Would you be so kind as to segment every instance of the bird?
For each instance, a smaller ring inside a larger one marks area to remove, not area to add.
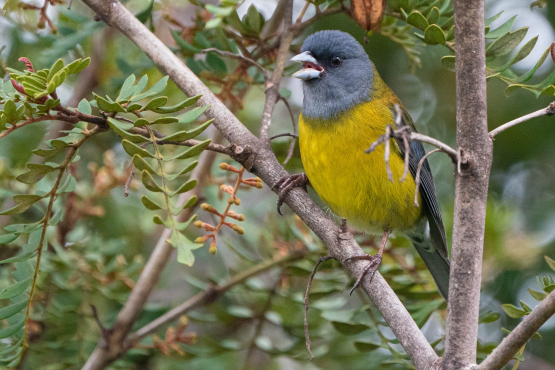
[[[382,234],[382,239],[378,253],[373,256],[367,254],[353,257],[347,260],[369,260],[369,264],[357,279],[351,293],[360,283],[367,272],[374,275],[381,263],[385,246],[391,232],[405,236],[414,246],[430,271],[442,297],[447,301],[448,295],[450,266],[445,231],[431,170],[426,159],[421,166],[418,205],[415,205],[415,178],[419,163],[426,153],[420,141],[410,141],[409,167],[410,173],[404,181],[400,181],[405,168],[405,148],[403,139],[390,139],[391,152],[389,162],[393,182],[389,181],[384,160],[384,144],[368,154],[364,151],[385,133],[388,126],[396,130],[396,108],[401,111],[403,122],[416,132],[414,122],[395,94],[382,79],[361,44],[348,33],[335,30],[326,30],[314,33],[306,38],[301,48],[301,52],[290,60],[302,64],[302,69],[292,75],[302,80],[303,96],[302,112],[299,118],[299,147],[305,173],[288,175],[279,179],[274,186],[278,194],[278,211],[286,194],[293,188],[311,186],[332,212],[346,220],[356,230],[370,234]]]

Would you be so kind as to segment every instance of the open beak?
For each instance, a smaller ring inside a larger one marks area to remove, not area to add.
[[[303,68],[292,75],[292,76],[306,81],[311,79],[320,78],[324,70],[319,64],[309,51],[306,51],[297,55],[290,60],[292,61],[301,63]]]

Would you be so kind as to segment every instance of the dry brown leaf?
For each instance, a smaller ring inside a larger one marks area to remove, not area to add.
[[[386,5],[386,0],[351,0],[353,15],[355,19],[360,26],[367,31],[373,30],[378,27],[383,17]]]

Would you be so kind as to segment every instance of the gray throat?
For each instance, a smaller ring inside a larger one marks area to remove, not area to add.
[[[329,79],[325,75],[320,79],[310,80],[303,82],[303,91],[304,95],[303,104],[303,116],[310,119],[321,119],[325,120],[330,119],[337,118],[339,114],[359,104],[370,100],[373,83],[373,70],[365,76],[358,75],[356,79],[349,78],[340,80],[336,79]]]

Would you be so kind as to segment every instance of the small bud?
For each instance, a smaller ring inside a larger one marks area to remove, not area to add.
[[[196,238],[194,242],[198,244],[203,244],[206,240],[205,236],[200,237]]]
[[[38,23],[37,24],[37,28],[40,29],[44,29],[46,25],[46,22],[44,18],[40,18]]]
[[[216,246],[216,242],[215,240],[210,244],[209,251],[210,253],[214,255],[216,254],[217,250]]]
[[[228,165],[227,163],[221,163],[219,166],[220,169],[222,170],[226,170]]]
[[[207,212],[209,212],[213,211],[214,207],[207,203],[204,203],[200,205],[201,209]]]
[[[235,199],[234,201],[233,197],[229,197],[231,198],[228,198],[227,202],[230,204],[231,204],[235,203]]]
[[[51,31],[53,34],[57,34],[58,30],[56,26],[52,25],[51,27]]]
[[[256,188],[258,189],[262,189],[263,188],[263,184],[261,182],[257,182],[256,184]]]
[[[239,235],[243,235],[244,233],[244,229],[235,224],[233,224],[232,229],[238,233]]]
[[[239,214],[236,219],[239,221],[243,221],[245,220],[245,216],[243,214]]]
[[[186,327],[188,324],[188,318],[184,315],[179,318],[179,326],[181,326]]]
[[[234,200],[235,205],[239,206],[241,202],[239,198],[235,198],[235,202]]]

